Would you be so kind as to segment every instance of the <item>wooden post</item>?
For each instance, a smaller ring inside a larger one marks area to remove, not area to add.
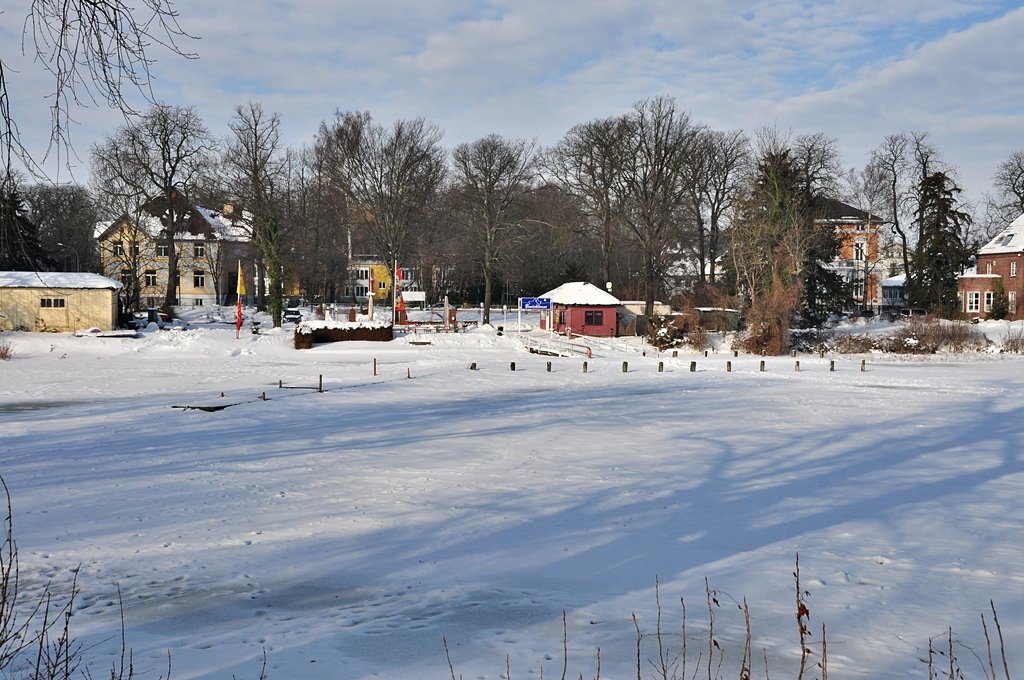
[[[623,360],[622,367],[622,372],[627,374],[628,370],[628,362],[624,361]]]
[[[766,363],[763,359],[762,361],[761,359],[759,368],[760,372],[765,372],[765,367]]]
[[[866,359],[862,359],[860,368],[861,372],[865,372],[866,370]]]
[[[659,373],[664,372],[664,363],[663,361],[659,361],[658,366],[658,371]]]
[[[376,377],[378,373],[377,372],[377,362],[376,358],[373,358],[373,376]]]
[[[282,388],[283,388],[283,380],[280,380],[279,378],[279,389]]]
[[[514,362],[510,362],[510,370],[513,372],[517,371],[516,370],[516,363]]]
[[[411,379],[411,368],[408,368],[407,366],[407,379]]]
[[[726,361],[725,364],[725,372],[728,373],[732,373],[732,362],[730,361]]]
[[[476,362],[472,362],[469,367],[469,370],[473,370],[473,371],[477,370],[477,366]]]
[[[835,368],[835,362],[834,360],[830,360],[829,369],[830,372],[834,372]]]
[[[690,372],[696,372],[697,362],[695,361],[691,361],[690,364]]]
[[[584,360],[582,368],[584,374],[588,373],[588,362]]]
[[[800,363],[798,359],[795,363],[795,371],[798,372],[800,371]]]
[[[672,358],[677,358],[678,356],[678,352],[677,350],[673,350],[672,354]]]
[[[709,355],[709,351],[707,350],[705,350],[704,353],[705,358],[707,358]]]
[[[546,371],[550,373],[552,370],[552,363],[551,361],[547,361],[546,364]]]
[[[794,358],[795,358],[797,354],[796,350],[792,350],[791,352],[791,356]]]
[[[734,358],[738,358],[738,350],[734,350],[733,353]]]
[[[323,392],[323,377],[321,373],[319,376],[319,381],[318,392],[321,393]]]

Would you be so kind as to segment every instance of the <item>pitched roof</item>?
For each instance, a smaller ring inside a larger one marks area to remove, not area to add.
[[[52,289],[56,288],[77,289],[109,289],[118,290],[124,286],[121,282],[94,273],[0,271],[0,287],[9,288],[29,288]]]
[[[874,223],[879,224],[883,222],[882,218],[876,214],[871,214],[838,200],[827,198],[817,198],[815,202],[815,209],[818,219],[840,222],[853,222],[857,221]]]
[[[1022,214],[999,233],[988,243],[979,250],[979,255],[1003,254],[1024,252],[1024,214]]]
[[[619,300],[610,294],[589,283],[583,282],[570,282],[562,285],[542,295],[541,297],[550,298],[552,303],[566,305],[597,305],[604,306],[619,305]]]

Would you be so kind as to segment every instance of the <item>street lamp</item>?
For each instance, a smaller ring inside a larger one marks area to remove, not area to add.
[[[81,272],[80,265],[80,261],[78,253],[76,249],[71,245],[58,242],[57,245],[62,247],[71,249],[75,256],[76,262],[76,272]]]

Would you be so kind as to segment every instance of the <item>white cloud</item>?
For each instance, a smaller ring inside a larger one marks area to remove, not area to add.
[[[212,131],[223,135],[234,105],[253,99],[281,114],[289,144],[309,144],[319,123],[338,109],[368,110],[381,122],[423,115],[444,129],[449,146],[493,132],[554,143],[573,124],[622,112],[640,98],[670,93],[698,119],[716,127],[754,129],[769,123],[838,137],[849,165],[862,165],[867,151],[891,131],[929,129],[948,160],[959,167],[969,190],[987,181],[992,169],[1014,148],[1019,148],[1022,45],[1024,12],[1008,0],[998,3],[975,0],[866,0],[860,3],[833,2],[709,0],[584,1],[356,0],[340,4],[323,0],[290,0],[251,4],[244,13],[224,0],[181,6],[183,27],[202,38],[185,46],[198,51],[201,59],[188,62],[158,51],[156,94],[161,100],[197,106]],[[48,81],[5,46],[2,58],[20,68],[11,90],[24,135],[34,148],[46,148]],[[121,121],[102,107],[79,113],[83,125],[74,133],[81,153]],[[16,36],[22,16],[0,14],[0,30]]]

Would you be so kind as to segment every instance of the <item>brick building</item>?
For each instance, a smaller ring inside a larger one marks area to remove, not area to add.
[[[962,312],[970,318],[989,318],[997,301],[1001,289],[1005,297],[1007,312],[1005,318],[1012,320],[1024,318],[1019,305],[1024,295],[1024,273],[1021,269],[1024,252],[1024,215],[1021,215],[978,251],[976,272],[961,276],[959,280],[959,294]]]

